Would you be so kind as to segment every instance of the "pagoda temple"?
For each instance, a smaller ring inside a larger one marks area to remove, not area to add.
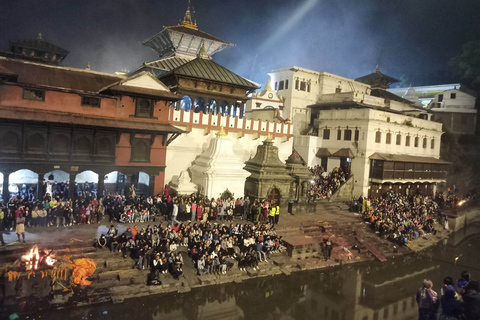
[[[279,159],[278,151],[278,147],[274,146],[272,140],[269,136],[263,143],[257,147],[257,152],[254,158],[246,162],[245,170],[250,172],[250,176],[246,178],[245,187],[245,196],[255,199],[268,199],[268,201],[276,203],[284,203],[290,199],[290,190],[291,186],[294,182],[294,178],[290,175],[284,162]]]
[[[176,26],[170,26],[166,27],[161,31],[142,42],[142,45],[149,46],[158,53],[161,59],[172,57],[178,57],[195,59],[202,45],[205,45],[206,51],[209,57],[227,48],[234,46],[233,44],[205,32],[198,29],[197,24],[192,17],[191,5],[189,0],[189,4],[183,20]]]

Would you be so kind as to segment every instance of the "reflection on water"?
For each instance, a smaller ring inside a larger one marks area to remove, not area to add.
[[[293,319],[370,320],[393,319],[401,320],[417,318],[417,309],[415,295],[423,280],[428,277],[433,280],[435,289],[439,292],[443,277],[448,275],[456,279],[464,269],[470,271],[473,279],[479,279],[480,273],[477,267],[480,262],[480,226],[471,225],[468,230],[462,230],[443,243],[420,254],[392,259],[385,263],[373,262],[340,268],[335,266],[326,271],[303,272],[291,275],[249,280],[240,284],[229,284],[196,289],[184,294],[151,296],[127,301],[119,305],[107,304],[65,311],[60,310],[30,317],[29,319],[115,319],[140,319],[144,320],[169,319],[247,319],[280,320]],[[459,258],[455,265],[455,257]]]

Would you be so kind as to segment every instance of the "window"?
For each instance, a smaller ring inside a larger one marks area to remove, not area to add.
[[[299,90],[299,80],[297,79],[295,83],[295,89],[298,90]]]
[[[431,139],[431,149],[434,149],[435,147],[435,140],[433,139]]]
[[[451,93],[450,95],[450,99],[456,99],[456,93]]]
[[[24,100],[43,101],[41,102],[45,101],[45,92],[44,90],[28,89],[24,88],[23,91],[23,98]]]
[[[344,133],[344,140],[347,141],[351,141],[352,135],[352,130],[348,129],[346,129]]]
[[[410,136],[406,136],[405,142],[405,146],[408,146],[406,147],[410,146]]]
[[[323,132],[323,139],[328,140],[330,139],[330,129],[324,129]]]
[[[337,140],[341,140],[342,132],[341,128],[340,130],[339,128],[337,131]]]
[[[289,81],[287,80],[285,80],[285,89],[288,89]]]
[[[306,91],[306,83],[305,81],[301,81],[300,84],[300,91]]]
[[[390,132],[386,134],[386,144],[391,144],[391,134]]]
[[[133,138],[131,141],[131,162],[150,162],[150,139],[143,139]]]
[[[101,98],[83,96],[81,98],[81,106],[87,106],[91,107],[100,108]]]
[[[466,125],[467,123],[467,117],[466,115],[462,115],[461,118],[461,123],[462,125]]]
[[[359,141],[359,131],[357,128],[355,131],[354,141]]]
[[[399,134],[397,134],[396,139],[396,145],[401,145],[401,135]]]
[[[379,131],[377,131],[375,137],[375,141],[376,143],[380,143],[381,141],[381,132]]]
[[[439,94],[438,97],[438,102],[442,102],[443,100],[443,94]]]
[[[423,138],[423,144],[422,146],[425,150],[427,147],[427,138]]]
[[[135,116],[138,117],[147,118],[151,118],[153,114],[152,100],[148,99],[140,98],[137,99]]]
[[[335,93],[341,93],[342,90],[341,87],[337,87],[335,90]]]
[[[278,90],[283,90],[284,88],[284,81],[280,81],[279,83]]]
[[[277,91],[277,87],[278,83],[276,82],[275,81],[274,90]]]
[[[414,147],[418,147],[419,145],[419,137],[415,137],[414,143]]]
[[[183,108],[185,112],[190,111],[192,108],[192,99],[188,96],[183,96],[183,98],[180,103],[180,107],[182,110]]]
[[[311,84],[309,83],[307,83],[307,92],[310,92],[311,90]]]

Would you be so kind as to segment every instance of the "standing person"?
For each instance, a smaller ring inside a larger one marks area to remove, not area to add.
[[[476,320],[480,319],[480,283],[477,281],[470,281],[465,287],[462,296],[463,301],[462,306],[464,310],[464,315],[467,320]]]
[[[273,225],[275,221],[275,212],[276,210],[274,205],[272,202],[272,205],[269,211],[268,218],[269,223]]]
[[[4,213],[1,207],[0,208],[0,241],[2,245],[3,246],[7,244],[4,242],[3,233],[5,229],[5,218]]]
[[[329,237],[325,242],[325,260],[330,260],[333,249],[333,244]]]
[[[191,204],[191,222],[196,221],[197,209],[197,205],[196,201],[193,201]]]
[[[439,306],[439,300],[437,294],[433,289],[433,284],[431,280],[425,279],[423,285],[418,291],[416,296],[416,300],[418,305],[419,313],[419,320],[435,320],[436,316]]]
[[[178,211],[179,211],[178,202],[177,203],[176,199],[173,205],[172,218],[172,224],[177,223],[178,223],[177,219]]]
[[[456,299],[456,291],[452,285],[447,285],[445,288],[445,294],[441,298],[441,306],[442,311],[438,319],[441,320],[458,320],[462,319],[463,309],[459,300]]]
[[[275,224],[278,224],[279,223],[280,207],[278,204],[274,207],[275,209]]]
[[[25,242],[25,218],[23,215],[23,213],[21,213],[16,216],[16,232],[18,239],[19,243],[21,241],[20,236],[21,234],[24,244]]]

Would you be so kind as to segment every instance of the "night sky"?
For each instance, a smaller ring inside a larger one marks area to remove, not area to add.
[[[480,0],[306,0],[193,0],[198,28],[237,45],[215,55],[214,61],[241,75],[257,82],[265,83],[271,69],[295,65],[319,71],[325,71],[351,78],[355,78],[372,72],[378,63],[382,72],[402,80],[401,86],[460,82],[453,75],[448,65],[449,59],[459,53],[463,44],[469,41],[480,39]],[[131,71],[144,62],[155,60],[158,55],[152,50],[139,44],[145,39],[161,30],[164,26],[175,25],[183,18],[187,5],[187,0],[84,0],[80,1],[66,0],[0,0],[0,52],[8,49],[8,40],[35,38],[40,31],[45,40],[69,50],[70,54],[64,61],[63,65],[84,68],[89,61],[93,70],[112,72],[124,69]]]

